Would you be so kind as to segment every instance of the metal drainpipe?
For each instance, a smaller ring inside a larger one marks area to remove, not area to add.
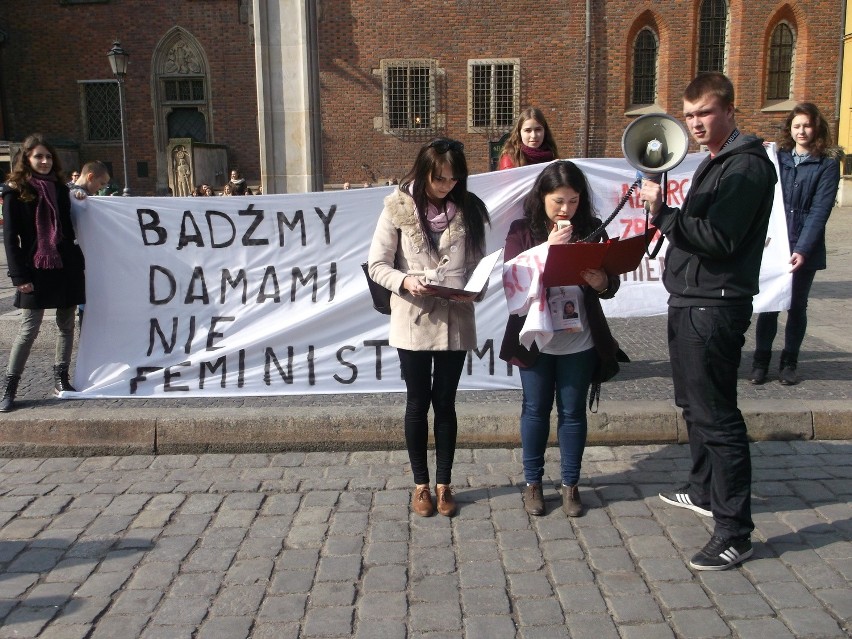
[[[585,53],[585,88],[584,93],[585,97],[584,116],[584,131],[583,150],[582,157],[589,158],[589,139],[590,135],[589,131],[590,123],[590,96],[591,74],[591,0],[586,0],[586,8],[585,12],[586,22]]]

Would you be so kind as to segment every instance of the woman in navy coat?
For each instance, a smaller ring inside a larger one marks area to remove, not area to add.
[[[825,227],[834,204],[840,177],[839,163],[835,157],[834,149],[829,149],[830,142],[828,124],[818,108],[812,103],[803,102],[795,106],[786,118],[778,156],[791,255],[792,286],[791,305],[788,313],[779,368],[779,382],[784,385],[793,385],[799,382],[796,370],[799,352],[807,327],[807,305],[809,293],[817,270],[826,269]],[[759,314],[756,327],[756,347],[750,381],[754,384],[762,384],[766,381],[773,343],[777,330],[778,312]]]

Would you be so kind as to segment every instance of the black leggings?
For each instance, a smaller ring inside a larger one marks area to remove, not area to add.
[[[456,392],[467,355],[466,351],[414,351],[397,349],[407,389],[407,397],[405,417],[405,438],[412,470],[416,484],[428,484],[430,480],[427,462],[428,427],[428,412],[431,404],[434,412],[434,433],[436,456],[436,483],[441,484],[450,484],[457,434],[457,421],[455,409]]]

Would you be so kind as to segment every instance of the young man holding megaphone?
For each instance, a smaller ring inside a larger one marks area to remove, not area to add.
[[[687,425],[692,464],[686,487],[659,494],[663,501],[715,518],[713,537],[689,562],[695,570],[724,570],[742,562],[753,553],[750,535],[754,527],[751,515],[751,462],[745,422],[737,405],[737,374],[744,338],[752,313],[752,300],[759,288],[759,273],[777,175],[760,138],[740,133],[735,122],[734,86],[724,74],[715,72],[699,74],[688,86],[683,94],[684,118],[691,137],[711,152],[695,171],[688,194],[680,208],[664,205],[660,185],[649,178],[642,181],[641,197],[647,204],[654,224],[668,240],[663,281],[669,294],[668,339],[676,404],[681,407]]]

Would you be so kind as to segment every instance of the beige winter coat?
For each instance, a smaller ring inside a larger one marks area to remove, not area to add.
[[[477,346],[474,307],[472,302],[457,302],[435,296],[414,297],[402,286],[407,273],[436,269],[443,257],[448,257],[442,286],[463,288],[469,274],[483,256],[479,253],[467,256],[465,246],[466,235],[463,220],[464,211],[460,210],[441,235],[437,254],[431,250],[421,230],[413,199],[406,193],[397,189],[384,200],[384,207],[372,240],[368,259],[370,276],[380,285],[392,291],[389,343],[392,347],[417,351],[471,350]],[[395,256],[398,268],[394,268]]]

